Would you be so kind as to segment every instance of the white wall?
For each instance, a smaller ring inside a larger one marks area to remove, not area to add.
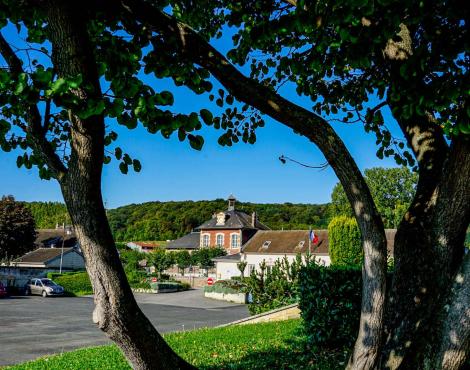
[[[63,259],[62,266],[63,269],[84,269],[85,267],[84,258],[78,253],[74,251],[72,251],[68,253],[63,255]],[[60,266],[60,256],[58,256],[58,257],[48,263],[47,266],[49,268],[59,268]]]
[[[237,262],[217,262],[216,265],[216,279],[221,280],[226,280],[231,278],[232,277],[236,276],[240,276],[240,272],[237,267]],[[245,276],[248,270],[248,269],[245,270]]]
[[[254,265],[257,271],[260,271],[260,263],[264,260],[268,266],[274,265],[275,261],[282,259],[286,256],[290,264],[296,259],[296,255],[292,254],[284,254],[286,255],[278,254],[255,254],[247,253],[242,255],[242,260],[245,260],[247,263],[247,267],[245,271],[245,275],[248,276],[249,274],[250,265]],[[314,255],[315,259],[318,263],[322,265],[329,266],[331,262],[329,255]]]

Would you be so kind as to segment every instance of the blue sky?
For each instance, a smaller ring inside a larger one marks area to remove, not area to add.
[[[180,143],[176,135],[166,140],[159,134],[151,135],[141,128],[129,130],[109,120],[108,125],[119,134],[119,145],[133,157],[141,160],[143,170],[138,174],[131,171],[126,176],[120,173],[117,162],[113,161],[105,167],[103,177],[103,193],[108,208],[114,208],[122,205],[149,201],[186,200],[198,200],[224,198],[232,192],[240,201],[261,202],[324,203],[329,201],[332,189],[338,181],[331,167],[321,171],[305,168],[290,162],[282,164],[277,157],[284,155],[307,164],[316,165],[324,163],[324,157],[314,145],[288,128],[266,117],[266,127],[257,129],[257,142],[253,145],[240,143],[230,147],[221,147],[216,140],[224,131],[205,126],[200,132],[205,137],[205,145],[201,151],[192,150],[187,142]],[[36,169],[16,168],[17,152],[5,153],[0,151],[0,194],[13,194],[17,200],[34,201],[63,201],[57,182],[40,180]],[[375,155],[376,147],[374,134],[365,134],[361,124],[348,124],[333,123],[334,127],[351,152],[361,170],[376,166],[392,167],[396,164],[390,159],[380,160]],[[197,111],[205,107],[217,112],[207,95],[197,96],[185,87],[175,88],[169,81],[160,81],[154,86],[156,90],[169,89],[175,94],[175,104],[173,110],[183,112]],[[290,85],[280,90],[283,96],[307,108],[311,106],[308,100],[299,98]],[[391,132],[397,133],[395,125],[389,114],[384,115]],[[214,46],[226,51],[230,44],[219,39]]]

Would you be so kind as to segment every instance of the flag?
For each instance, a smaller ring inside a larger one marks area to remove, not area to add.
[[[312,242],[314,243],[312,244],[317,244],[319,240],[318,235],[315,234],[313,230],[310,230],[309,237],[311,241]]]

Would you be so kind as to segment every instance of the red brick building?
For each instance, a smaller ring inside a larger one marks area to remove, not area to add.
[[[228,199],[228,207],[226,211],[222,211],[214,214],[212,218],[195,229],[195,231],[169,243],[167,249],[171,250],[180,249],[195,249],[207,247],[223,247],[227,252],[227,254],[238,254],[241,250],[241,246],[245,244],[258,230],[269,230],[269,228],[261,223],[258,219],[256,213],[249,215],[243,211],[235,209],[236,199],[232,194]],[[198,234],[199,238],[194,234]]]

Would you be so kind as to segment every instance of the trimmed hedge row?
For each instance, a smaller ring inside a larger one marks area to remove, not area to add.
[[[87,272],[81,272],[77,273],[68,273],[60,275],[51,274],[51,278],[58,284],[64,287],[65,292],[71,295],[80,295],[93,294],[91,283],[88,276]]]
[[[315,347],[321,347],[331,349],[349,347],[353,345],[358,330],[361,308],[361,301],[362,277],[360,268],[348,267],[325,267],[311,264],[300,271],[300,299],[299,306],[304,323],[309,344]]]

